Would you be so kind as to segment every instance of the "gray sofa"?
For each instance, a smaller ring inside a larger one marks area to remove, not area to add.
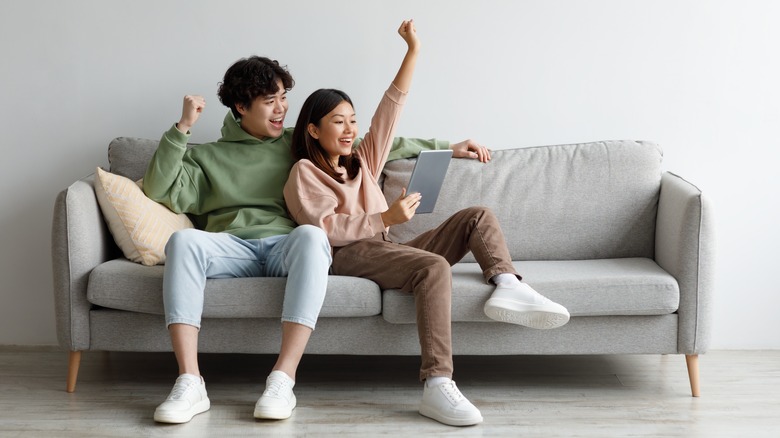
[[[662,151],[649,142],[611,141],[591,143],[496,150],[490,163],[453,159],[434,214],[420,215],[390,231],[400,242],[436,225],[456,210],[475,205],[490,206],[501,221],[513,260],[527,283],[570,310],[571,322],[555,330],[536,330],[489,320],[481,310],[493,287],[485,283],[471,255],[453,267],[453,344],[455,355],[685,354],[693,396],[699,396],[698,355],[707,351],[711,331],[712,273],[712,234],[710,206],[698,188],[676,175],[661,170]],[[67,391],[74,391],[82,351],[167,351],[171,348],[163,317],[162,286],[163,266],[144,266],[123,258],[102,218],[90,175],[73,183],[59,194],[54,207],[52,241],[55,304],[59,344],[70,352]],[[373,282],[360,278],[331,276],[321,316],[306,351],[311,354],[419,355],[413,297],[396,290],[382,290]],[[200,344],[201,352],[278,353],[284,278],[208,279]],[[156,140],[116,138],[109,147],[110,171],[134,179],[140,179],[157,144]],[[388,199],[395,199],[411,173],[414,159],[389,162],[384,171],[383,184]]]

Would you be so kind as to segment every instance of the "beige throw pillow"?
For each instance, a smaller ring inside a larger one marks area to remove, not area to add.
[[[163,205],[149,199],[142,190],[142,180],[135,182],[127,178],[96,168],[95,193],[102,212],[115,241],[126,257],[135,262],[150,266],[164,263],[165,257],[164,248],[172,233],[178,230],[194,227],[192,223],[185,214],[176,214]]]

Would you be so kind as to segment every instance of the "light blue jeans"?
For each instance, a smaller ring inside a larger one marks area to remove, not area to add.
[[[215,233],[192,229],[187,229],[175,232],[166,244],[166,259],[163,286],[166,325],[178,323],[186,324],[200,328],[204,302],[204,291],[207,278],[268,277],[287,277],[281,321],[298,323],[314,329],[326,293],[328,273],[331,262],[331,249],[325,231],[310,225],[303,225],[296,228],[288,235],[281,235],[260,239],[242,239],[227,233]]]

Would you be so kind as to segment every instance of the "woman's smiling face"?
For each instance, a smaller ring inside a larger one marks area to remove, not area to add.
[[[351,104],[347,101],[343,101],[320,120],[318,125],[310,124],[308,128],[311,136],[317,140],[336,168],[339,156],[347,156],[351,154],[353,145],[358,133],[358,127],[354,110]]]

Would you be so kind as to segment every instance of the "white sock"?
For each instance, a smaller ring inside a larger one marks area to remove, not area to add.
[[[433,387],[437,386],[441,384],[447,383],[451,381],[451,379],[447,377],[428,377],[426,380],[426,386],[429,387]]]
[[[519,280],[516,275],[508,273],[504,273],[493,276],[491,279],[497,286],[504,286],[509,287],[518,286],[521,284]]]

